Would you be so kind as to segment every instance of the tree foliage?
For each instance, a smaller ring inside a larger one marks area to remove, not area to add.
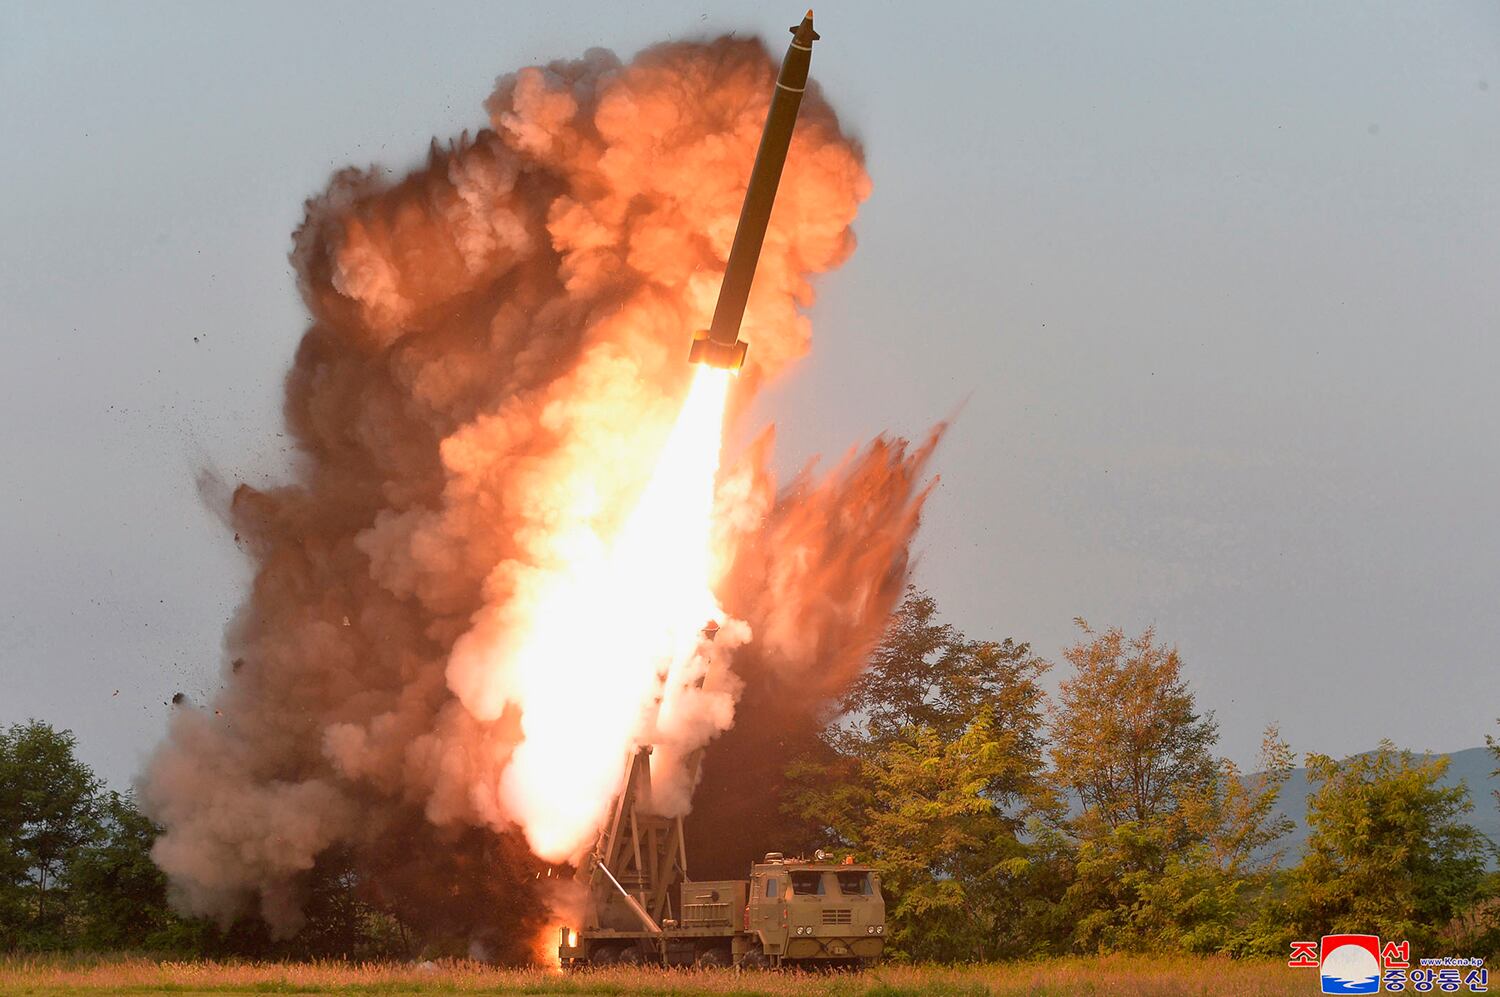
[[[1295,758],[1274,727],[1267,730],[1257,771],[1249,775],[1214,754],[1218,733],[1213,714],[1199,707],[1177,650],[1159,641],[1151,629],[1131,639],[1120,629],[1090,630],[1064,654],[1071,668],[1051,706],[1038,681],[1048,666],[1021,643],[972,640],[939,618],[932,598],[913,589],[902,603],[865,676],[851,689],[817,749],[789,767],[786,809],[802,821],[810,840],[854,852],[882,870],[895,954],[917,959],[970,960],[1076,951],[1136,951],[1282,955],[1289,935],[1351,929],[1428,942],[1449,919],[1479,899],[1482,858],[1479,836],[1463,820],[1464,792],[1436,785],[1442,768],[1389,752],[1341,763],[1310,755],[1311,776],[1322,785],[1312,804],[1313,845],[1295,870],[1282,871],[1277,843],[1291,827],[1277,807]]]
[[[1291,753],[1274,728],[1267,730],[1260,774],[1248,781],[1232,763],[1213,757],[1218,730],[1211,714],[1200,711],[1184,676],[1178,650],[1159,644],[1152,629],[1131,640],[1117,627],[1098,634],[1079,621],[1085,637],[1064,653],[1074,673],[1062,681],[1058,700],[1051,710],[1053,776],[1077,807],[1064,826],[1064,849],[1052,858],[1069,863],[1061,904],[1069,913],[1071,948],[1088,951],[1118,950],[1228,952],[1253,947],[1255,919],[1250,900],[1264,891],[1271,859],[1262,853],[1289,828],[1275,813],[1276,799],[1291,769]]]
[[[1461,818],[1474,808],[1466,787],[1439,784],[1449,764],[1445,757],[1421,758],[1384,740],[1376,751],[1341,760],[1314,753],[1306,757],[1310,777],[1316,787],[1309,799],[1308,822],[1312,832],[1303,858],[1290,877],[1285,913],[1295,930],[1306,937],[1348,930],[1410,940],[1416,946],[1431,947],[1442,927],[1481,896],[1487,841]]]
[[[1075,672],[1062,681],[1057,705],[1053,708],[1053,759],[1057,781],[1075,794],[1092,817],[1111,829],[1129,821],[1146,826],[1174,816],[1185,797],[1203,793],[1214,781],[1216,764],[1212,752],[1217,740],[1217,725],[1211,713],[1201,714],[1182,674],[1182,662],[1176,649],[1159,645],[1151,628],[1129,641],[1118,627],[1097,635],[1079,620],[1086,637],[1064,651]]]
[[[941,960],[983,960],[1000,954],[998,942],[1006,928],[1007,864],[1023,856],[1024,848],[1017,836],[1016,820],[988,795],[987,787],[1008,778],[1016,760],[988,717],[982,715],[947,742],[930,726],[910,727],[887,746],[866,769],[873,786],[874,804],[860,828],[861,848],[880,868],[891,895],[889,914],[894,926],[893,941],[907,952]]]
[[[70,883],[67,874],[71,861],[98,831],[97,801],[101,783],[74,755],[75,739],[69,731],[57,731],[41,722],[32,721],[0,731],[0,837],[5,840],[10,858],[5,867],[6,880],[0,887],[7,919],[0,929],[9,947],[53,947],[66,938]]]
[[[844,712],[828,726],[819,758],[801,758],[789,771],[796,790],[788,808],[815,827],[828,845],[852,850],[881,870],[896,951],[909,957],[954,960],[986,959],[1016,951],[1008,925],[1021,902],[1019,885],[1026,875],[1024,828],[1030,818],[1056,807],[1043,773],[1041,724],[1044,695],[1037,681],[1046,665],[1022,643],[972,640],[937,618],[934,600],[911,588],[864,675],[844,700]]]
[[[1180,951],[1227,954],[1269,950],[1257,917],[1259,903],[1269,888],[1276,855],[1263,850],[1286,832],[1289,823],[1275,813],[1275,801],[1290,769],[1286,747],[1274,730],[1267,731],[1264,771],[1248,780],[1229,762],[1220,763],[1207,784],[1183,793],[1178,809],[1146,821],[1126,820],[1113,825],[1092,816],[1087,808],[1067,822],[1068,839],[1073,848],[1071,876],[1061,900],[1072,925],[1071,948],[1084,951]]]
[[[179,920],[168,908],[165,877],[150,858],[150,850],[160,830],[135,806],[133,795],[110,791],[98,800],[96,834],[74,854],[68,874],[74,895],[77,920],[76,939],[86,947],[96,949],[145,949],[177,947],[183,933]]]
[[[909,728],[930,728],[943,737],[955,736],[986,710],[1008,725],[1007,734],[1021,751],[1034,754],[1040,750],[1039,708],[1045,695],[1034,680],[1046,666],[1023,643],[969,639],[952,625],[939,621],[935,599],[913,586],[908,588],[868,666],[841,701],[842,729],[871,744],[887,744]]]

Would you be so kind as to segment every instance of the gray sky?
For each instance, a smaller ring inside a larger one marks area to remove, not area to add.
[[[1491,2],[875,4],[819,1],[815,76],[867,150],[875,191],[858,220],[859,252],[820,284],[813,357],[763,399],[757,417],[777,420],[783,468],[820,452],[829,460],[882,429],[915,434],[964,405],[937,463],[942,477],[919,541],[919,579],[972,636],[1017,636],[1053,658],[1073,636],[1072,617],[1137,629],[1149,623],[1182,648],[1194,688],[1223,723],[1223,752],[1250,762],[1264,724],[1277,720],[1297,751],[1357,752],[1383,737],[1438,752],[1479,744],[1500,713],[1500,396],[1500,8]],[[248,579],[248,567],[194,490],[198,468],[264,483],[286,474],[279,384],[305,323],[285,254],[303,202],[343,163],[415,166],[430,140],[484,125],[481,103],[499,73],[602,45],[626,54],[654,41],[734,30],[767,34],[779,50],[800,7],[762,4],[94,4],[0,2],[0,520],[0,723],[36,716],[77,731],[86,759],[117,784],[127,780],[160,733],[172,692],[209,693],[216,683],[222,629]]]

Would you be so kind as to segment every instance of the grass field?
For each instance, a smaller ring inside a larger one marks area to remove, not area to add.
[[[409,964],[160,962],[136,958],[0,960],[0,993],[47,995],[80,994],[249,994],[272,993],[345,994],[556,994],[672,995],[695,994],[855,997],[1034,995],[1116,994],[1121,995],[1310,995],[1319,991],[1315,972],[1290,970],[1281,962],[1235,962],[1213,959],[1107,957],[955,968],[892,965],[857,974],[748,973],[615,968],[570,975],[539,970],[502,970],[475,963]]]

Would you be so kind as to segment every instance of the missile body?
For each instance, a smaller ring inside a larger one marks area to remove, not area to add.
[[[737,337],[808,76],[813,41],[820,37],[813,29],[813,13],[810,9],[801,23],[789,29],[794,37],[782,63],[749,183],[710,328],[696,333],[690,351],[690,361],[731,369],[742,367],[748,345]]]

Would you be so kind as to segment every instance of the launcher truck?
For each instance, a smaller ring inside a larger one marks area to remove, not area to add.
[[[789,858],[773,851],[751,866],[747,880],[692,881],[688,877],[682,818],[654,814],[651,803],[650,748],[641,748],[631,759],[623,788],[593,852],[577,871],[588,897],[579,925],[562,927],[558,958],[565,969],[621,964],[771,967],[794,964],[856,967],[874,964],[884,951],[885,913],[878,874],[870,867],[818,853],[811,859]]]

